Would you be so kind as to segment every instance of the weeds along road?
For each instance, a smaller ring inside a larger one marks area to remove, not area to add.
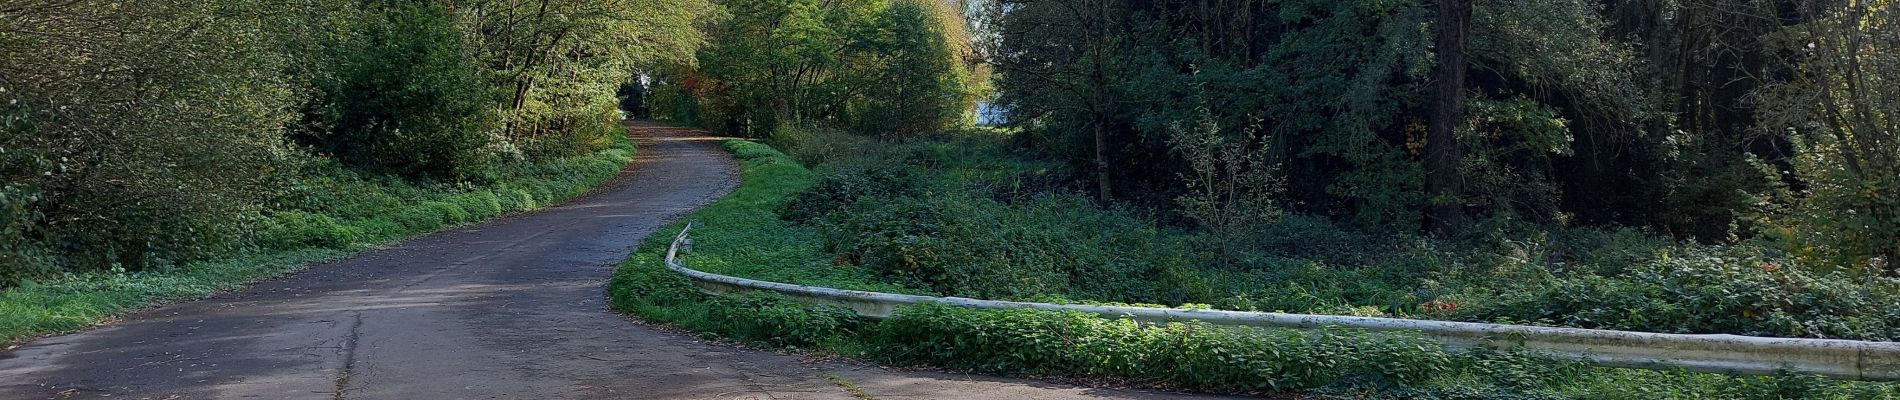
[[[151,309],[84,333],[44,338],[0,354],[0,399],[77,398],[451,399],[456,398],[848,399],[855,398],[1153,398],[1159,395],[930,373],[902,372],[703,343],[692,335],[656,330],[606,309],[603,287],[614,266],[664,223],[728,192],[735,184],[736,165],[714,140],[695,131],[634,123],[639,155],[629,168],[595,192],[557,207],[419,237],[214,298]]]

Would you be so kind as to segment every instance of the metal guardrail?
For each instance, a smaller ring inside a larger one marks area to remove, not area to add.
[[[1117,306],[1052,304],[909,295],[837,289],[762,281],[708,273],[685,267],[677,257],[683,246],[690,248],[688,234],[695,224],[690,224],[678,234],[665,255],[667,268],[690,277],[703,290],[717,294],[763,291],[775,292],[803,302],[848,307],[864,318],[887,319],[905,305],[932,303],[983,309],[1032,309],[1086,312],[1112,318],[1129,318],[1152,322],[1198,320],[1217,325],[1308,329],[1331,326],[1377,331],[1413,332],[1455,348],[1521,348],[1557,357],[1581,360],[1603,366],[1654,369],[1680,369],[1703,372],[1750,375],[1765,375],[1785,371],[1856,380],[1900,381],[1900,342],[1758,337],[1721,334],[1671,334],[1571,328],[1386,318]]]

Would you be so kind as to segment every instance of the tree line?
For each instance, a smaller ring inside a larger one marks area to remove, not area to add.
[[[727,134],[791,140],[800,131],[791,127],[824,127],[877,136],[901,136],[937,132],[969,124],[975,102],[988,90],[987,69],[976,56],[960,3],[931,0],[717,0],[728,17],[706,29],[710,44],[700,49],[693,64],[676,63],[649,71],[649,80],[634,93],[655,116],[714,129]]]
[[[1219,214],[1258,215],[1262,207],[1323,216],[1370,231],[1464,236],[1498,224],[1550,226],[1634,226],[1705,242],[1772,244],[1816,265],[1856,272],[1892,272],[1900,245],[1900,78],[1900,2],[1852,0],[1205,0],[1166,2],[1119,0],[984,0],[970,6],[977,57],[996,73],[996,98],[1024,146],[1067,161],[1089,181],[1088,192],[1108,202],[1174,206],[1205,226],[1231,224]]]
[[[224,255],[250,246],[252,233],[276,210],[314,207],[297,194],[342,179],[366,179],[422,187],[457,188],[496,181],[499,170],[540,159],[585,154],[609,145],[619,130],[615,89],[641,66],[685,62],[704,41],[703,21],[718,9],[700,0],[210,0],[206,1],[12,0],[0,3],[0,173],[0,284],[76,271],[133,270]]]

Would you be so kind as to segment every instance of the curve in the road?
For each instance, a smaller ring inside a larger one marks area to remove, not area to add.
[[[613,181],[592,193],[560,206],[419,237],[236,292],[144,311],[86,332],[37,340],[0,354],[0,399],[65,398],[306,398],[310,399],[587,398],[697,399],[702,398],[981,398],[1010,399],[1168,397],[1163,395],[919,372],[898,372],[848,363],[811,361],[801,357],[708,344],[689,335],[656,330],[608,311],[601,286],[634,245],[669,221],[721,196],[733,187],[737,169],[730,157],[702,132],[634,122],[631,126],[640,147],[635,161]]]

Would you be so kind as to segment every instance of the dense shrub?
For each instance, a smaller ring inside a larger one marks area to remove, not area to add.
[[[20,270],[0,266],[0,284],[62,272],[131,270],[203,259],[242,246],[244,220],[255,215],[259,199],[270,197],[283,165],[295,163],[281,145],[281,126],[293,116],[284,109],[295,97],[293,82],[275,74],[290,63],[274,46],[280,32],[255,22],[266,18],[263,10],[226,1],[155,1],[124,8],[93,1],[73,1],[37,7],[9,7],[0,34],[0,114],[0,181],[5,181],[6,207],[23,207],[1,225],[32,224],[7,231],[6,250],[23,252],[1,257],[30,259]]]
[[[987,86],[979,64],[964,62],[976,45],[966,30],[967,15],[956,4],[911,0],[814,3],[803,0],[718,0],[727,16],[704,26],[709,45],[702,49],[694,62],[677,63],[650,71],[651,83],[642,94],[651,113],[657,118],[704,127],[728,135],[763,139],[774,136],[783,126],[822,122],[868,135],[926,133],[961,121],[965,112],[973,106],[980,87]]]
[[[34,205],[39,199],[40,193],[34,188],[10,179],[0,183],[0,287],[10,286],[25,278],[48,275],[55,271],[56,265],[45,245],[33,239],[34,230],[39,230],[42,214]],[[0,176],[30,175],[43,172],[48,163],[38,155],[4,145],[13,135],[22,134],[31,128],[14,107],[0,110],[0,135],[6,135],[7,139],[0,139]]]
[[[772,294],[749,294],[730,298],[709,298],[707,324],[718,327],[716,333],[781,346],[797,347],[818,345],[850,334],[861,321],[848,309],[832,306],[809,306]]]
[[[1466,235],[1437,239],[1408,235],[1381,235],[1347,228],[1321,217],[1294,214],[1253,227],[1247,235],[1220,235],[1169,228],[1135,210],[1104,208],[1062,186],[1015,185],[1037,176],[1062,175],[978,133],[894,142],[819,166],[825,177],[776,209],[778,218],[818,230],[831,267],[857,267],[888,282],[945,295],[1003,299],[1048,299],[1169,304],[1204,303],[1223,309],[1512,322],[1642,331],[1889,340],[1900,325],[1900,285],[1891,279],[1803,269],[1785,256],[1756,245],[1709,245],[1681,242],[1643,231],[1554,228],[1503,218],[1480,220]],[[823,135],[811,135],[793,150],[813,147],[829,152]]]
[[[887,355],[889,360],[902,363],[927,363],[977,371],[1054,375],[1098,376],[1149,382],[1165,382],[1187,389],[1227,392],[1279,392],[1347,384],[1416,385],[1446,371],[1452,358],[1438,344],[1412,337],[1337,330],[1299,331],[1280,329],[1227,328],[1198,323],[1174,323],[1152,326],[1124,319],[1106,319],[1085,313],[1030,310],[980,310],[927,305],[908,308],[880,326],[872,342],[879,346],[872,354]]]
[[[358,230],[344,225],[330,216],[299,211],[283,211],[274,213],[266,224],[261,229],[263,233],[257,240],[257,244],[265,249],[280,250],[296,249],[305,247],[340,248],[353,243],[358,235]]]
[[[777,214],[788,221],[803,222],[811,221],[837,210],[854,207],[858,200],[906,197],[920,195],[923,191],[915,176],[915,169],[899,167],[885,170],[837,172],[827,176],[813,187],[797,193],[785,204],[776,210]]]
[[[1843,272],[1818,272],[1794,266],[1787,259],[1765,256],[1760,250],[1746,247],[1693,247],[1662,250],[1658,255],[1629,266],[1618,275],[1574,274],[1538,277],[1504,282],[1490,298],[1472,298],[1474,304],[1464,316],[1470,319],[1531,321],[1583,327],[1681,333],[1727,333],[1767,336],[1841,338],[1892,341],[1900,335],[1900,280],[1874,277],[1856,279]]]
[[[786,155],[771,147],[760,143],[748,141],[727,141],[722,143],[723,147],[739,160],[744,161],[773,162],[783,162]]]
[[[907,286],[927,288],[941,294],[986,298],[1024,299],[1044,294],[1069,294],[1079,297],[1114,296],[1111,300],[1156,303],[1185,301],[1178,288],[1157,286],[1169,281],[1163,274],[1197,262],[1178,239],[1126,216],[1098,211],[1077,196],[1049,196],[1014,205],[949,193],[917,197],[880,198],[841,209],[816,224],[828,240],[827,245],[843,258]]]
[[[307,133],[313,144],[350,164],[412,176],[452,180],[489,179],[496,161],[489,134],[494,118],[492,100],[450,11],[440,6],[395,1],[370,14],[365,33],[341,44],[336,55],[344,63],[334,80],[323,87],[327,102],[317,104],[309,119],[322,130]]]
[[[56,265],[49,252],[41,243],[31,240],[29,234],[37,225],[37,215],[28,204],[36,199],[33,191],[8,185],[0,186],[0,287],[10,286],[25,278],[49,275],[55,271]]]

